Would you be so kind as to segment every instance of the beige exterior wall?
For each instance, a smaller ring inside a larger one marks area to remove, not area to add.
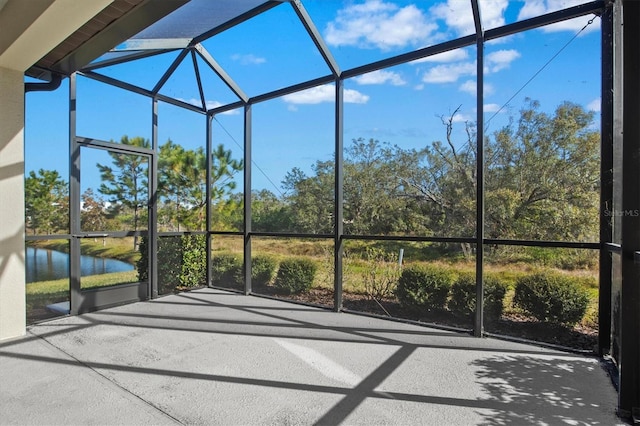
[[[24,95],[23,72],[0,67],[0,340],[23,335],[25,331],[26,319],[25,294],[24,189]]]
[[[0,44],[0,341],[25,334],[26,320],[25,291],[24,194],[24,85],[23,74],[32,65],[114,0],[0,0],[0,28],[6,28],[6,37]]]

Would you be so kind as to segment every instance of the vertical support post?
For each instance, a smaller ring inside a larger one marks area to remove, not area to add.
[[[149,208],[148,245],[148,273],[150,296],[152,299],[157,298],[159,293],[158,286],[158,258],[157,254],[158,250],[157,205],[158,207],[158,160],[159,152],[158,129],[158,100],[153,96],[152,101],[152,144],[153,154],[151,158],[151,175],[149,181]]]
[[[623,128],[623,52],[622,21],[622,5],[621,1],[612,2],[614,31],[613,62],[614,73],[613,88],[613,199],[611,208],[612,212],[621,212],[623,195],[622,186]],[[622,268],[621,253],[611,253],[612,271],[611,307],[610,348],[612,358],[619,364],[621,348],[620,334],[620,325],[621,319],[620,308],[622,285]],[[614,213],[611,217],[612,225],[612,242],[621,247],[622,237],[622,218]]]
[[[251,273],[251,230],[252,217],[251,194],[252,184],[251,186],[252,158],[252,104],[246,104],[244,110],[244,202],[244,266],[245,294],[248,295],[252,292]]]
[[[637,416],[640,421],[640,264],[634,263],[634,253],[640,250],[640,119],[640,81],[638,77],[640,73],[640,2],[629,0],[623,0],[623,79],[623,139],[622,184],[622,260],[621,323],[621,337],[619,407],[621,414]]]
[[[25,335],[28,310],[26,304],[26,279],[25,268],[27,244],[25,240],[26,233],[25,204],[25,111],[27,96],[23,70],[11,69],[0,67],[0,230],[0,341]]]
[[[613,242],[611,212],[613,205],[613,136],[614,74],[614,32],[613,7],[611,3],[601,16],[601,153],[600,176],[601,180],[600,199],[599,239],[600,243],[599,260],[599,301],[598,310],[599,338],[598,351],[601,357],[610,351],[611,341],[611,313],[612,291],[612,260],[606,243]]]
[[[211,208],[211,189],[212,181],[211,170],[213,166],[212,161],[212,127],[213,115],[206,114],[206,154],[207,158],[206,183],[206,232],[206,283],[209,288],[212,284],[211,267],[212,235],[211,230],[212,213]]]
[[[477,43],[477,88],[476,161],[476,304],[474,330],[474,336],[478,337],[482,337],[484,330],[484,306],[483,302],[484,292],[484,175],[484,117],[483,100],[484,37],[478,0],[471,0],[476,30]]]
[[[344,194],[343,190],[344,172],[343,137],[343,118],[344,104],[343,100],[344,88],[343,80],[338,76],[335,85],[336,90],[335,97],[335,151],[334,214],[334,309],[336,312],[342,309],[343,296],[342,292],[343,274],[343,246],[344,242],[343,237],[344,230],[343,225],[343,202]]]
[[[80,185],[80,147],[76,140],[76,113],[77,103],[76,82],[77,76],[74,72],[69,78],[69,148],[70,152],[69,177],[69,225],[71,237],[70,242],[69,274],[70,282],[70,315],[77,315],[79,311],[82,302],[80,277],[81,273],[80,264],[80,257],[81,253],[80,240],[78,236],[81,230],[80,215],[81,192]]]

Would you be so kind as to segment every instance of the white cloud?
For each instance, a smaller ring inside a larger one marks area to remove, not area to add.
[[[419,59],[411,62],[411,64],[415,64],[419,63],[428,62],[444,63],[453,62],[464,60],[468,58],[468,54],[467,50],[463,49],[455,49],[457,50],[452,50],[441,53],[431,56]]]
[[[522,20],[559,10],[582,4],[586,1],[583,0],[525,0],[525,3],[518,13],[518,20]],[[548,32],[569,31],[576,32],[582,29],[593,16],[589,15],[573,19],[542,27],[543,31]],[[584,30],[585,33],[598,30],[600,26],[600,20],[596,20]]]
[[[266,62],[266,58],[256,56],[252,54],[235,54],[231,56],[231,59],[243,65],[256,65],[261,64]]]
[[[483,107],[485,113],[487,113],[496,112],[500,110],[500,105],[493,103],[489,103],[491,104],[484,104]]]
[[[545,0],[525,0],[524,4],[519,12],[518,16],[518,20],[521,20],[537,16],[544,14],[548,12],[546,2]]]
[[[462,63],[439,65],[429,69],[423,76],[422,81],[426,83],[452,83],[457,81],[460,77],[465,76],[476,75],[476,64],[473,62],[462,62]]]
[[[585,0],[524,0],[524,4],[518,15],[518,20],[526,19],[547,13],[571,7],[585,3]]]
[[[476,80],[467,80],[459,86],[459,90],[467,93],[473,96],[477,96],[477,84]],[[492,85],[488,83],[484,83],[483,92],[485,97],[486,96],[493,94],[495,90]]]
[[[394,86],[398,86],[405,85],[406,81],[405,82],[401,75],[395,72],[382,70],[378,70],[354,78],[355,82],[361,85],[377,85],[384,84],[388,82]]]
[[[187,100],[181,98],[177,98],[177,100],[193,105],[199,108],[202,108],[202,101],[198,98],[191,98]],[[225,105],[227,105],[218,101],[212,100],[206,100],[206,109],[209,110]],[[220,114],[226,115],[230,115],[237,114],[240,112],[237,109],[235,110],[226,111]]]
[[[214,101],[208,100],[206,102],[206,109],[209,110],[219,107],[224,105],[224,104],[218,101]],[[220,113],[223,115],[235,115],[240,113],[239,109],[236,109],[227,111]]]
[[[426,15],[414,5],[400,7],[392,3],[381,0],[367,0],[363,3],[353,4],[339,10],[334,21],[328,23],[324,33],[327,43],[333,46],[354,46],[387,50],[422,43],[426,43],[437,28],[436,24],[428,21]]]
[[[476,61],[465,61],[463,62],[451,63],[438,65],[431,68],[426,71],[423,76],[422,81],[426,83],[453,83],[458,81],[461,77],[470,76],[475,76],[477,73]],[[485,57],[485,74],[498,72],[509,67],[512,62],[522,55],[516,50],[512,49],[504,49],[488,53]],[[475,93],[475,82],[470,80],[462,83],[459,90],[469,93]],[[493,87],[489,85],[485,85],[485,94],[493,93]]]
[[[361,104],[367,103],[370,98],[368,95],[365,95],[355,90],[351,89],[344,89],[344,102],[348,103],[352,103]]]
[[[504,14],[506,9],[509,4],[509,0],[479,0],[479,5],[481,12],[482,23],[484,29],[495,28],[505,24]]]
[[[505,69],[509,67],[511,62],[522,56],[518,51],[513,49],[508,50],[500,50],[492,52],[486,55],[485,59],[486,63],[486,71],[493,73]]]
[[[475,96],[477,93],[477,85],[475,80],[467,80],[459,86],[459,90]]]
[[[284,101],[291,104],[316,104],[324,102],[331,102],[335,100],[335,89],[333,85],[325,85],[316,87],[283,96]]]
[[[470,2],[455,0],[447,0],[447,3],[440,3],[434,6],[429,11],[437,18],[445,21],[447,27],[453,28],[457,34],[463,36],[475,33],[475,27],[473,17],[471,10]]]
[[[452,118],[452,122],[456,123],[459,122],[466,122],[473,121],[476,119],[475,118],[463,113],[457,112]]]
[[[422,77],[423,83],[455,83],[461,78],[467,76],[473,76],[477,75],[477,66],[475,61],[467,61],[454,63],[437,65],[427,70]],[[498,72],[509,67],[512,62],[522,55],[516,50],[511,49],[507,50],[500,50],[489,53],[485,56],[485,63],[484,72],[487,74]],[[475,94],[475,80],[469,80],[464,82],[459,86],[459,90],[471,94]],[[493,93],[493,87],[489,84],[485,84],[484,90],[486,95]]]
[[[495,91],[495,90],[494,86],[490,84],[485,82],[483,90],[484,96],[488,96],[494,93]]]
[[[471,7],[469,1],[453,0],[447,0],[447,2],[438,4],[431,8],[430,11],[434,16],[445,21],[447,27],[452,28],[458,36],[463,36],[475,34],[476,30]],[[494,28],[505,24],[504,13],[508,5],[508,0],[480,0],[480,6],[482,14],[482,23],[484,28]]]
[[[301,104],[318,104],[324,102],[335,102],[335,86],[331,84],[315,87],[287,95],[283,97],[284,101],[290,104],[300,105]],[[349,103],[363,104],[368,102],[369,96],[352,89],[344,89],[344,102]]]
[[[182,98],[177,98],[177,100],[202,108],[202,102],[200,99],[192,98],[188,100],[186,100]]]
[[[587,105],[587,109],[590,111],[599,112],[601,112],[601,98],[597,98],[592,101]]]
[[[221,102],[212,100],[207,100],[206,103],[206,109],[208,110],[213,109],[219,107],[223,105]]]

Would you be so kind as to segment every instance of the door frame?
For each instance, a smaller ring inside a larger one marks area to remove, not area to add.
[[[70,195],[69,200],[71,237],[70,242],[70,263],[69,267],[70,285],[70,314],[75,315],[98,310],[118,305],[150,299],[158,290],[154,291],[155,286],[153,270],[156,266],[153,261],[152,255],[156,246],[156,237],[157,233],[155,220],[156,202],[155,192],[156,184],[157,158],[153,149],[121,144],[83,137],[74,137],[71,142]],[[135,155],[147,157],[148,164],[147,231],[110,231],[86,232],[81,230],[81,148],[98,149],[128,155]],[[86,290],[81,290],[81,274],[80,267],[81,243],[82,238],[144,236],[148,237],[148,278],[146,282],[127,283],[111,286]]]

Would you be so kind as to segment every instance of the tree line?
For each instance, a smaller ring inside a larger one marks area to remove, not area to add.
[[[551,113],[541,112],[539,103],[528,99],[517,116],[484,139],[485,234],[487,238],[581,241],[596,240],[598,235],[599,151],[599,132],[592,127],[594,113],[576,104],[564,102]],[[476,194],[478,183],[476,164],[476,128],[474,122],[456,123],[455,113],[441,117],[444,137],[421,148],[406,148],[373,139],[355,139],[344,150],[344,228],[346,233],[360,235],[409,235],[473,237],[476,229]],[[279,196],[266,189],[252,191],[252,230],[272,232],[332,233],[334,224],[335,161],[316,160],[308,174],[296,167],[287,173],[282,183],[283,194]],[[158,148],[158,226],[161,231],[206,230],[206,154],[202,148],[190,150],[169,140]],[[145,219],[148,196],[147,167],[144,157],[127,154],[110,153],[112,164],[97,164],[102,179],[96,193],[89,188],[82,196],[82,230],[89,231],[117,225],[138,229]],[[52,233],[68,228],[68,185],[55,170],[31,171],[26,179],[27,228],[34,233]],[[242,230],[242,193],[237,190],[235,181],[245,165],[233,157],[231,152],[219,144],[211,155],[212,228],[216,230]],[[149,140],[124,136],[120,143],[149,148]],[[465,132],[453,132],[459,124]],[[456,134],[464,134],[463,140],[456,140]]]
[[[101,177],[97,189],[87,188],[81,195],[81,230],[86,231],[117,230],[133,230],[146,229],[148,217],[147,208],[149,201],[149,165],[147,156],[109,152],[111,164],[95,164]],[[169,140],[159,146],[158,165],[158,223],[160,231],[206,230],[206,155],[202,147],[191,150]],[[25,180],[26,225],[28,232],[35,234],[52,234],[69,230],[69,203],[68,184],[57,171],[40,169],[37,173],[31,170]],[[242,160],[233,159],[231,151],[219,144],[211,155],[212,170],[211,175],[212,182],[211,197],[213,204],[230,204],[227,199],[236,187],[235,176],[244,169]],[[149,140],[139,137],[123,136],[119,143],[144,148],[150,148]]]
[[[573,103],[564,102],[551,114],[540,111],[538,102],[528,100],[515,119],[484,139],[485,236],[489,238],[578,241],[596,240],[598,235],[599,151],[600,133],[592,128],[594,114]],[[478,182],[475,123],[464,122],[464,141],[454,140],[455,112],[447,117],[441,116],[445,137],[419,149],[405,148],[371,139],[355,139],[344,151],[344,229],[346,234],[365,235],[411,235],[473,237],[476,231],[476,198]],[[269,191],[264,190],[253,193],[253,229],[257,231],[294,230],[309,233],[329,233],[333,232],[334,165],[332,161],[315,161],[309,174],[296,167],[288,172],[283,182],[285,196],[279,198]]]

